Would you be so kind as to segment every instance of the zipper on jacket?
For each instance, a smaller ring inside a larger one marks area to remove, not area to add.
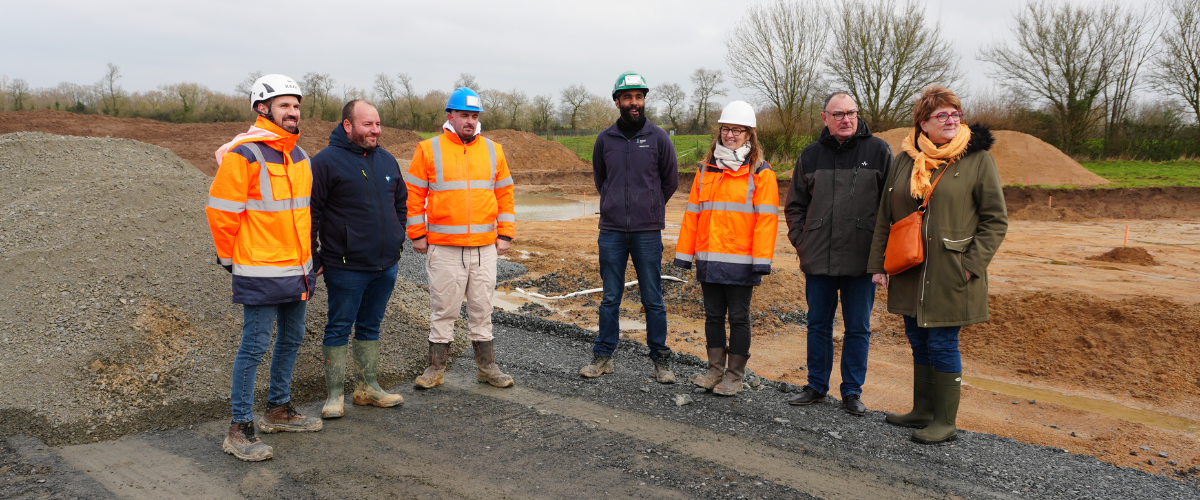
[[[374,188],[375,200],[379,219],[380,231],[379,235],[380,241],[380,252],[377,267],[382,271],[382,264],[384,256],[384,236],[386,233],[381,197],[379,193],[379,189],[376,183],[373,168],[370,161],[367,157],[367,152],[363,152],[363,157],[368,169],[373,171],[369,176],[364,172],[368,186]]]
[[[627,222],[626,226],[627,230],[632,230],[632,220],[629,208],[629,178],[632,172],[629,164],[629,160],[633,153],[631,146],[633,139],[627,139],[626,165],[624,195],[624,203]]]
[[[470,180],[471,174],[469,164],[468,146],[466,142],[463,143],[465,170],[465,177],[467,185],[466,196],[466,213],[467,241],[468,247],[471,239],[471,193],[472,195]]]

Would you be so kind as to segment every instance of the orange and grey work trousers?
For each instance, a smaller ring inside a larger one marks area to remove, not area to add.
[[[454,323],[459,315],[464,295],[467,301],[469,340],[474,341],[489,341],[493,339],[491,315],[493,308],[492,301],[496,283],[497,263],[497,253],[494,244],[475,247],[465,247],[430,244],[426,257],[426,267],[429,284],[431,312],[429,341],[435,343],[451,343],[454,339]]]

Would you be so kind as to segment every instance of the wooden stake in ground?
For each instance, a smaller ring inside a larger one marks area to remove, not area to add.
[[[1048,207],[1051,208],[1052,208],[1052,196],[1048,196]]]
[[[1122,245],[1128,247],[1128,241],[1130,226],[1128,225],[1127,224],[1126,228],[1124,240],[1124,245]]]

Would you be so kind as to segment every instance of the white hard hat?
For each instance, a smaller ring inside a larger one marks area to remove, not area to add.
[[[279,74],[269,74],[261,77],[256,80],[251,87],[250,100],[253,110],[258,102],[265,101],[281,95],[293,95],[298,98],[302,98],[303,94],[299,85],[292,78]]]
[[[740,100],[731,102],[724,108],[720,117],[718,123],[725,124],[740,125],[752,128],[756,128],[756,117],[754,109],[749,103]]]

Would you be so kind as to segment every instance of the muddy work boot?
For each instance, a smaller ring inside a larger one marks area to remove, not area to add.
[[[885,421],[891,424],[904,427],[923,428],[929,425],[933,420],[934,414],[935,372],[932,366],[914,364],[913,403],[913,410],[905,414],[888,413],[885,417]]]
[[[694,375],[687,380],[695,385],[702,388],[711,390],[714,386],[722,380],[725,372],[727,352],[725,347],[719,348],[707,348],[708,362],[708,372]]]
[[[377,380],[377,373],[379,349],[379,340],[363,341],[353,340],[353,351],[355,387],[352,400],[354,405],[371,405],[381,407],[392,407],[400,404],[404,401],[401,395],[388,393],[379,386]]]
[[[671,351],[658,351],[658,356],[652,359],[653,369],[653,374],[657,382],[663,384],[675,384],[676,378],[670,367],[670,361]]]
[[[713,387],[713,394],[724,396],[736,396],[742,389],[745,369],[749,356],[745,356],[733,354],[728,354],[727,366],[722,381]]]
[[[922,444],[935,444],[955,439],[957,434],[956,419],[961,393],[961,373],[947,373],[935,371],[935,389],[933,401],[933,409],[934,417],[928,426],[913,433],[912,440]]]
[[[594,356],[592,362],[584,367],[579,371],[580,375],[586,378],[595,378],[607,373],[614,373],[614,368],[612,363],[611,356]]]
[[[494,348],[493,341],[484,341],[480,342],[474,341],[472,342],[478,369],[477,374],[477,380],[480,382],[485,382],[499,388],[505,388],[512,387],[514,382],[512,377],[502,372],[494,360]]]
[[[429,360],[428,365],[423,374],[414,379],[414,387],[418,389],[430,389],[442,384],[444,380],[444,374],[447,362],[447,352],[449,344],[429,342]]]
[[[323,427],[323,422],[320,418],[304,416],[296,411],[290,402],[278,406],[268,405],[267,412],[258,421],[258,429],[264,433],[287,432],[311,432],[320,431]]]
[[[272,448],[264,443],[256,436],[253,422],[238,423],[232,422],[222,446],[223,451],[234,456],[243,461],[253,462],[266,460],[272,458],[273,454]]]
[[[323,352],[326,384],[327,388],[327,398],[321,411],[322,419],[338,418],[344,416],[344,379],[346,368],[347,345],[341,346],[323,346]]]

